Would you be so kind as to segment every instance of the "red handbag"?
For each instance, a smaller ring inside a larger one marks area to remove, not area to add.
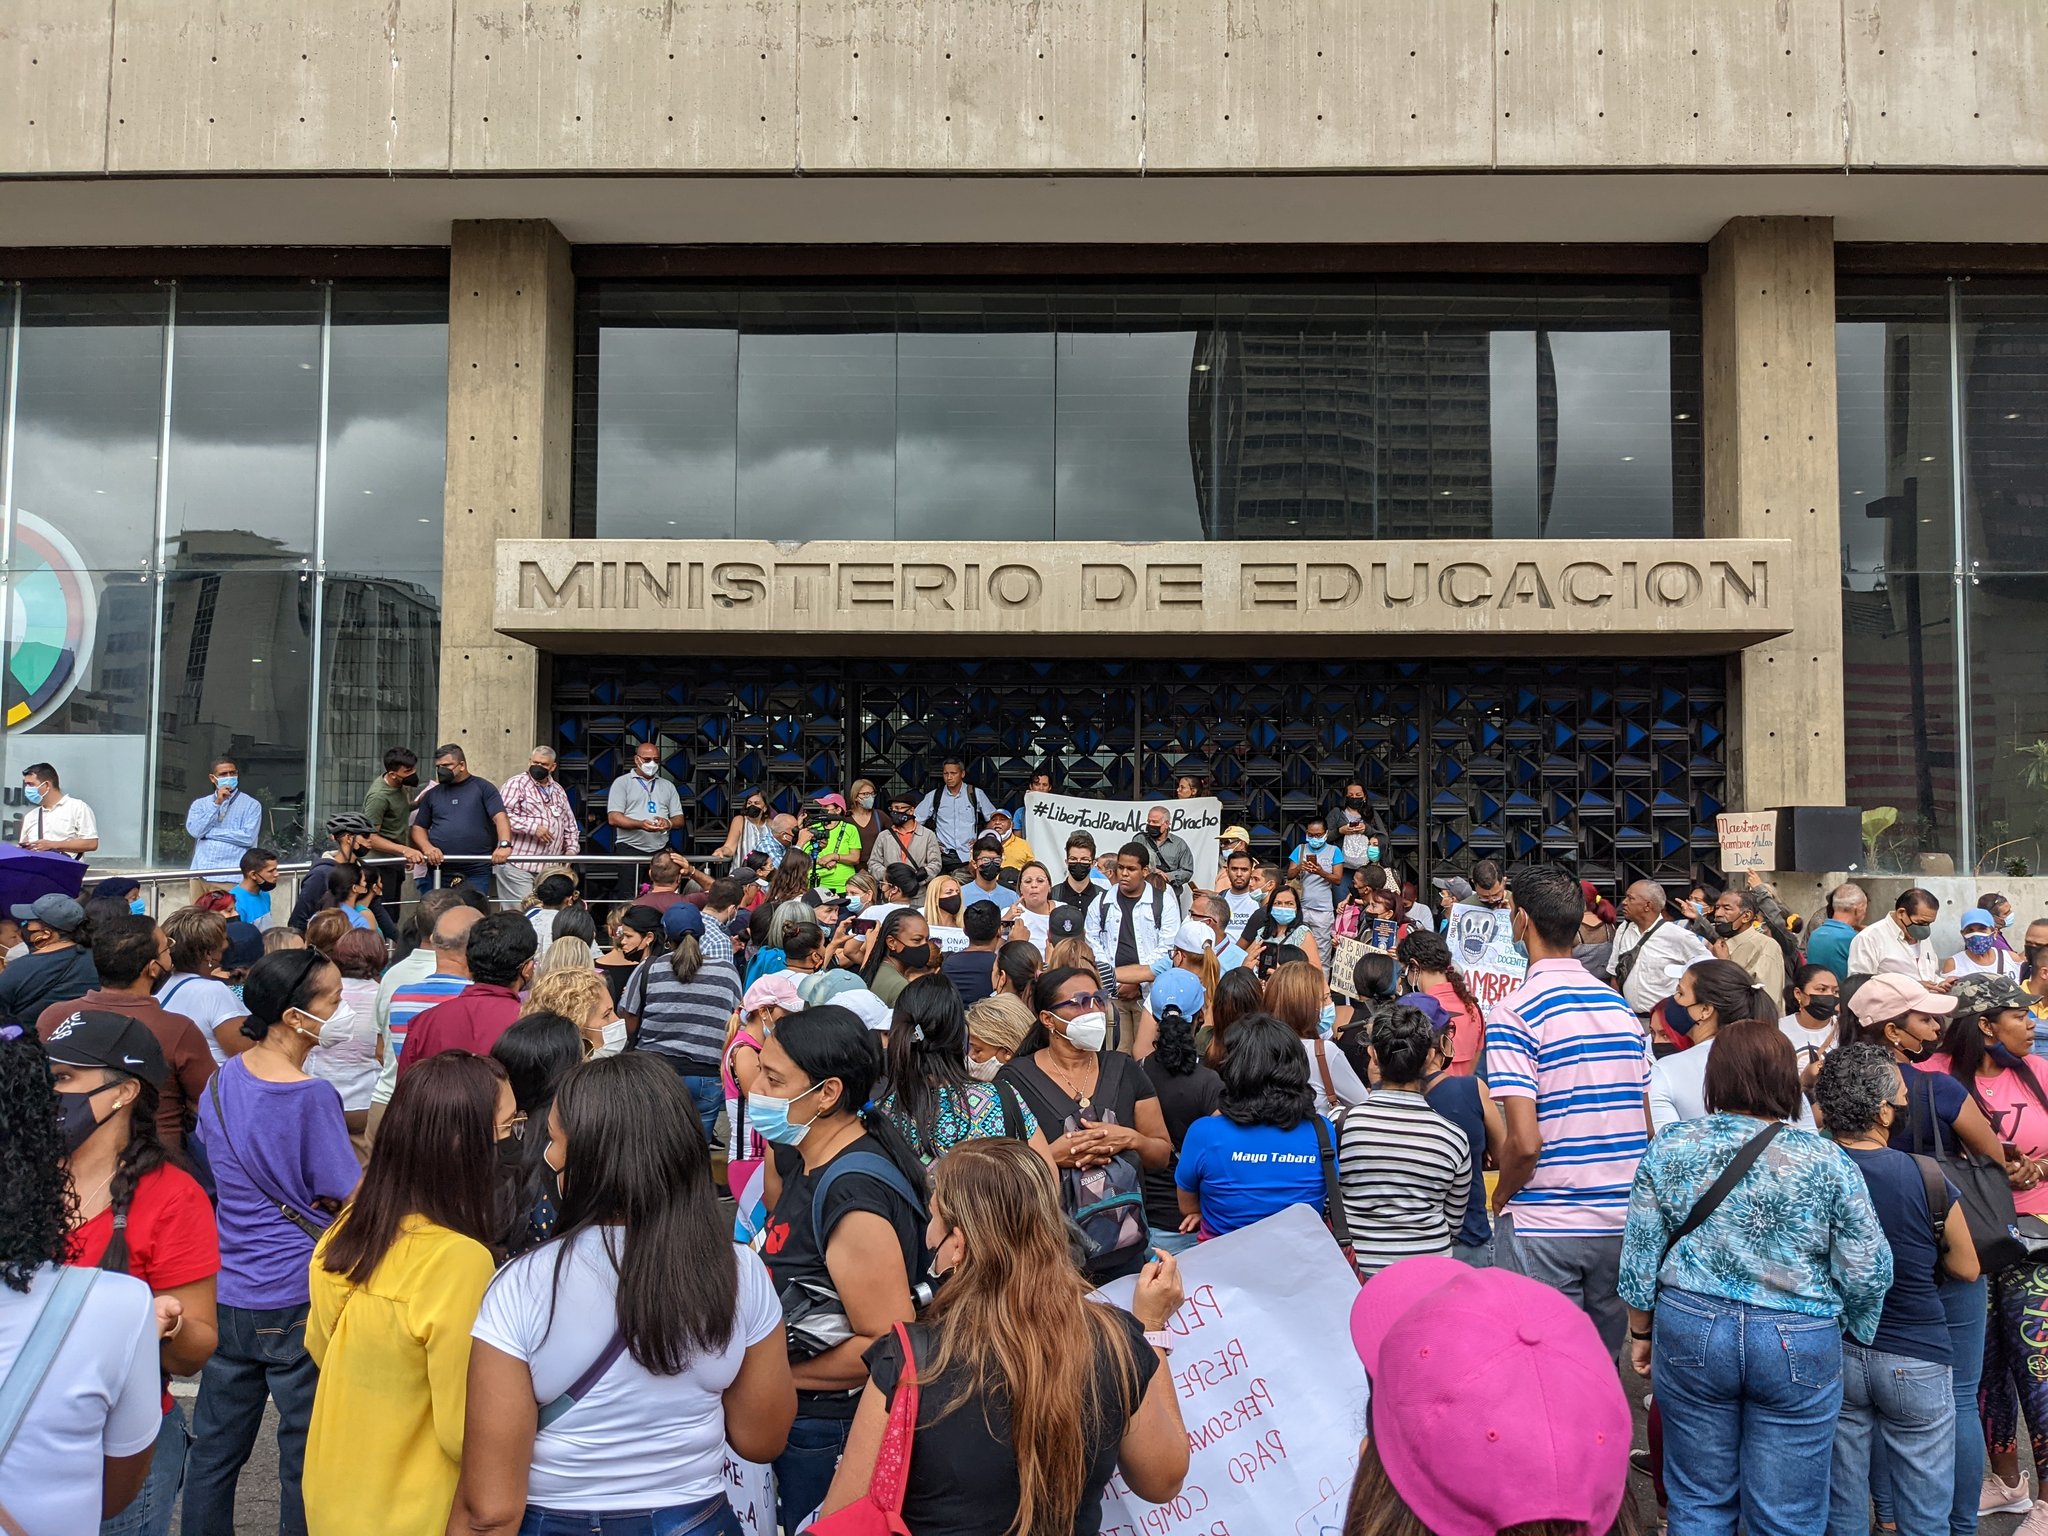
[[[822,1516],[807,1527],[804,1536],[912,1536],[902,1517],[910,1457],[919,1405],[919,1388],[911,1342],[905,1327],[900,1321],[894,1327],[904,1363],[868,1489],[861,1499],[831,1514]]]

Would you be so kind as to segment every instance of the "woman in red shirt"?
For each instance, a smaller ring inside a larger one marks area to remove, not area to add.
[[[123,1014],[83,1008],[61,1023],[45,1044],[68,1150],[65,1167],[77,1202],[70,1263],[130,1274],[148,1285],[153,1294],[164,1376],[195,1374],[212,1354],[217,1338],[215,1279],[220,1264],[213,1209],[195,1179],[172,1161],[157,1132],[157,1092],[168,1071],[160,1049],[145,1026]],[[184,1415],[167,1391],[162,1398],[164,1418],[147,1482],[132,1504],[102,1525],[102,1536],[164,1536],[182,1484],[188,1439]]]

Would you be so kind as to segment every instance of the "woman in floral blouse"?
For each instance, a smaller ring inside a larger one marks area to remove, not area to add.
[[[1637,1373],[1651,1376],[1664,1421],[1665,1479],[1672,1531],[1732,1533],[1738,1520],[1751,1532],[1820,1534],[1827,1526],[1832,1441],[1842,1399],[1842,1334],[1871,1342],[1893,1277],[1891,1253],[1862,1176],[1844,1152],[1819,1136],[1780,1123],[1794,1118],[1802,1101],[1793,1050],[1773,1022],[1742,1022],[1720,1031],[1707,1067],[1705,1118],[1675,1123],[1655,1140],[1637,1168],[1624,1235],[1619,1290],[1630,1311],[1631,1358]],[[1672,1242],[1696,1205],[1746,1144],[1765,1132],[1772,1136],[1740,1181],[1694,1231]]]

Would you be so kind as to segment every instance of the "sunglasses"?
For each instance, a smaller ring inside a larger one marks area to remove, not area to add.
[[[1088,992],[1075,995],[1052,1005],[1050,1011],[1061,1012],[1074,1007],[1094,1008],[1106,1006],[1108,999],[1100,992]]]

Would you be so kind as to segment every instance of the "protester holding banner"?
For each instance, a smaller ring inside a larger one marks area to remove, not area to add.
[[[1452,960],[1450,946],[1442,935],[1429,931],[1411,931],[1398,944],[1396,954],[1408,992],[1435,1002],[1451,1032],[1451,1058],[1448,1070],[1457,1076],[1475,1073],[1483,1047],[1484,1028],[1481,1004]]]
[[[871,1376],[824,1508],[827,1515],[864,1499],[872,1483],[894,1400],[907,1363],[914,1366],[919,1393],[901,1519],[917,1536],[995,1536],[1058,1531],[1093,1536],[1101,1530],[1103,1490],[1114,1473],[1140,1498],[1162,1505],[1179,1493],[1189,1465],[1189,1443],[1168,1361],[1172,1337],[1165,1330],[1184,1300],[1176,1266],[1170,1255],[1143,1266],[1129,1310],[1095,1303],[1071,1263],[1057,1188],[1044,1162],[1018,1141],[995,1139],[965,1143],[934,1166],[927,1240],[941,1285],[923,1321],[878,1340],[865,1354]]]

